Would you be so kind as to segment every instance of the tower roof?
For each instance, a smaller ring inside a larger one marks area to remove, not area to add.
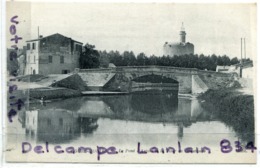
[[[184,24],[182,21],[181,31],[185,31]]]

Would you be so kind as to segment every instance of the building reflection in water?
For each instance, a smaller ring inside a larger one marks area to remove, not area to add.
[[[80,133],[85,133],[90,134],[98,128],[97,122],[97,118],[80,117],[74,114],[74,112],[68,111],[64,109],[48,109],[44,110],[34,110],[26,111],[26,116],[25,125],[26,135],[31,138],[36,140],[38,142],[42,142],[47,141],[51,143],[60,143],[67,142],[80,136]]]
[[[189,127],[193,123],[200,121],[208,121],[213,119],[208,113],[204,112],[197,100],[191,100],[182,98],[178,98],[177,91],[158,91],[154,92],[148,91],[150,92],[139,92],[128,95],[120,96],[79,97],[77,98],[66,99],[62,101],[54,101],[43,106],[39,104],[31,104],[29,109],[25,113],[25,117],[21,117],[21,120],[25,119],[24,123],[27,136],[39,142],[47,141],[51,143],[64,143],[76,139],[82,135],[86,136],[95,132],[98,128],[98,118],[106,118],[123,120],[128,121],[134,121],[150,123],[162,123],[163,125],[170,124],[176,125],[178,131],[177,135],[180,139],[184,136],[185,127]]]

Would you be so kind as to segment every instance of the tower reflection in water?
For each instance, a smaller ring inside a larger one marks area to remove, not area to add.
[[[83,97],[67,99],[62,101],[57,101],[49,103],[45,106],[41,106],[40,104],[31,104],[29,109],[25,113],[24,121],[20,120],[24,123],[27,137],[35,140],[38,142],[42,142],[47,141],[51,143],[63,143],[68,142],[81,136],[87,136],[94,133],[98,128],[98,118],[107,118],[126,121],[132,121],[146,123],[160,123],[164,125],[176,125],[178,130],[177,137],[182,138],[183,136],[184,128],[189,126],[193,123],[199,121],[209,121],[213,118],[202,110],[197,100],[193,100],[178,98],[178,95],[176,91],[148,91],[146,92],[137,92],[130,95],[89,97]]]

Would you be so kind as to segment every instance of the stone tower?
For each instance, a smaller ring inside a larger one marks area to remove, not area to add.
[[[184,44],[185,44],[186,40],[186,34],[185,29],[183,23],[182,24],[182,25],[180,33],[180,42]]]
[[[186,44],[186,34],[183,23],[182,24],[181,30],[179,36],[180,34],[180,41],[178,42],[165,42],[164,46],[163,47],[163,54],[166,56],[172,56],[177,55],[177,56],[181,55],[185,55],[194,54],[194,46],[193,44],[188,42]]]

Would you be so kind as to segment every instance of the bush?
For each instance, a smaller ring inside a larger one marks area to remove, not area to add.
[[[233,128],[233,129],[238,135],[242,140],[249,141],[254,141],[254,118],[254,97],[251,95],[242,95],[234,89],[223,89],[219,90],[209,90],[200,96],[199,99],[203,99],[206,100],[206,103],[203,103],[203,107],[210,111],[213,111],[216,117],[227,125]]]

